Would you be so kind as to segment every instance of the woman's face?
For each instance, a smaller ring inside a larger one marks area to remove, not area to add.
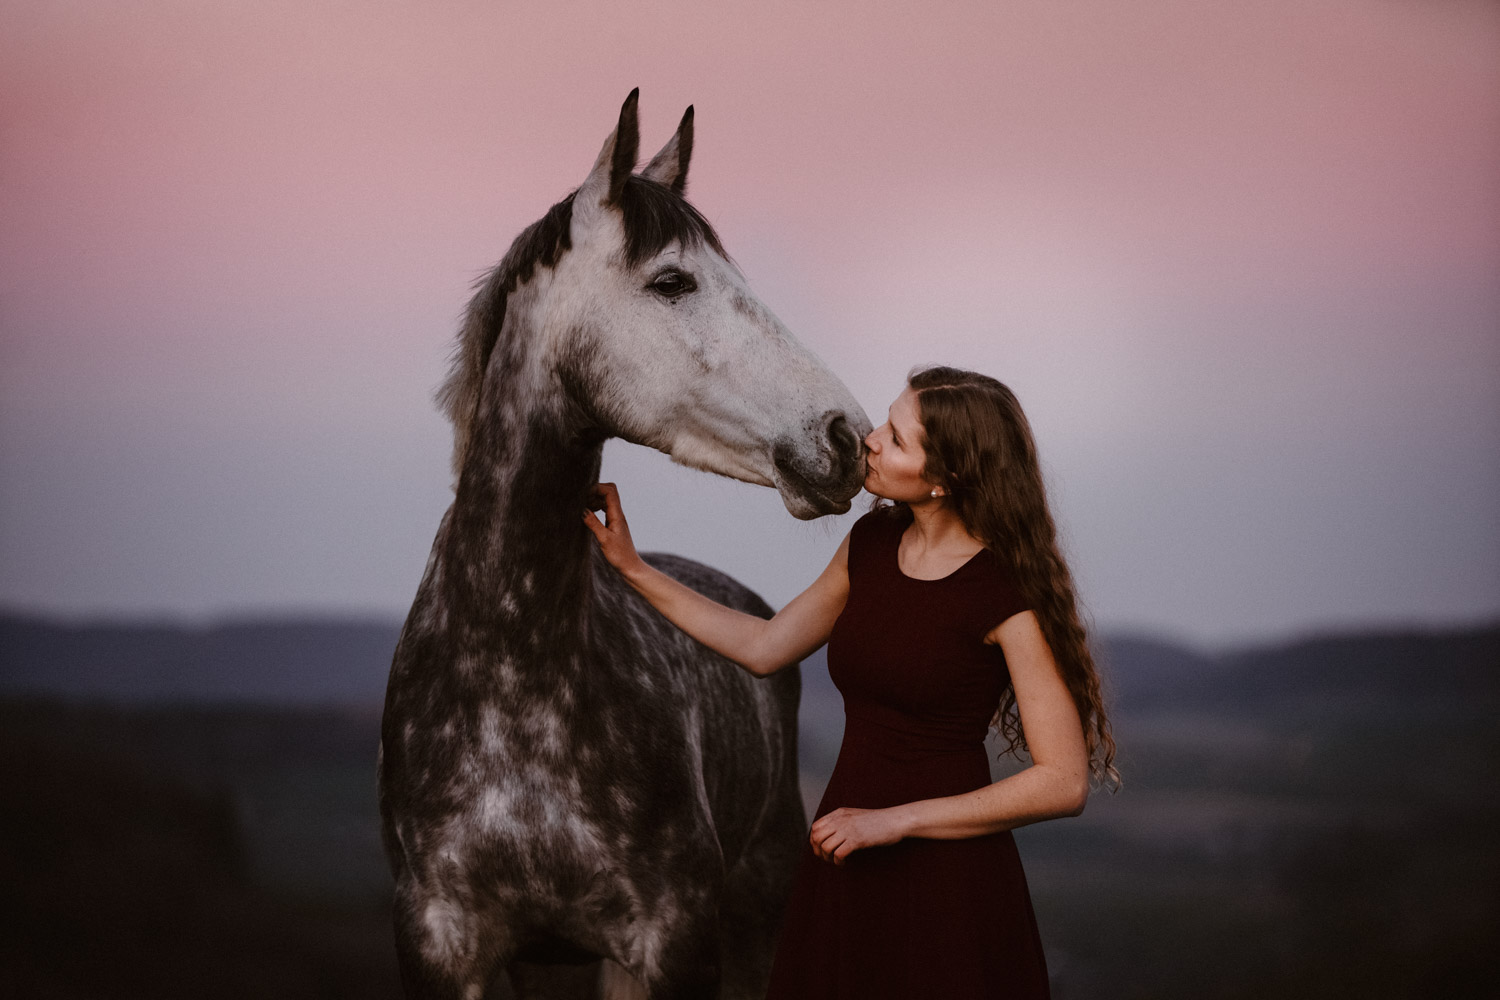
[[[886,423],[873,431],[865,440],[867,450],[867,472],[864,487],[867,491],[882,498],[910,503],[922,503],[930,500],[933,486],[922,474],[926,459],[922,444],[922,429],[918,414],[916,394],[908,387],[890,406]]]

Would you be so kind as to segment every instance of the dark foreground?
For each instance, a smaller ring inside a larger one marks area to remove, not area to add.
[[[1117,643],[1119,763],[1127,784],[1115,797],[1096,793],[1084,816],[1018,831],[1059,998],[1492,997],[1500,980],[1500,885],[1497,696],[1500,638],[1490,630],[1458,637],[1349,639],[1208,662],[1152,643]],[[398,997],[389,926],[389,885],[379,844],[373,769],[379,717],[375,710],[86,704],[29,694],[0,705],[0,997]],[[829,767],[838,729],[825,679],[812,668],[804,707],[806,784],[814,794]]]

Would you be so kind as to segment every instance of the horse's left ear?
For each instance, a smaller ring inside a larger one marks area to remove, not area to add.
[[[602,207],[617,204],[627,179],[633,171],[638,157],[639,133],[637,108],[639,89],[635,88],[622,105],[617,127],[606,140],[591,172],[575,196],[575,206],[596,204]]]
[[[690,105],[686,110],[675,134],[642,171],[643,176],[668,186],[680,195],[685,191],[688,168],[693,145],[693,129],[694,109]]]

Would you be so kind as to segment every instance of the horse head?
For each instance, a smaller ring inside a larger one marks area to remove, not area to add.
[[[539,377],[549,378],[581,426],[604,437],[615,436],[660,450],[681,464],[777,489],[789,512],[804,519],[845,511],[864,479],[863,442],[871,423],[851,394],[752,292],[710,225],[683,197],[693,142],[693,108],[688,108],[672,138],[640,173],[635,173],[638,149],[637,92],[631,92],[589,175],[578,189],[520,237],[491,279],[510,292],[512,313],[524,298],[545,350]],[[473,360],[493,367],[491,356]],[[471,306],[471,320],[484,291]]]

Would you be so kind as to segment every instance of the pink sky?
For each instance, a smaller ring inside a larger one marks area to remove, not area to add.
[[[630,87],[641,86],[646,148],[655,148],[689,102],[700,127],[690,189],[764,299],[879,413],[917,361],[970,363],[1011,381],[1033,413],[1095,616],[1213,641],[1355,621],[1474,618],[1500,611],[1500,7],[1476,2],[1079,3],[658,5],[654,4],[139,3],[127,6],[18,0],[0,12],[0,564],[0,602],[71,612],[200,614],[270,607],[402,609],[446,498],[444,428],[429,402],[468,283],[522,228],[581,179]],[[780,604],[814,573],[841,531],[786,524],[773,498],[612,450],[610,461],[641,497],[654,542],[727,567]],[[722,504],[731,532],[690,512],[702,495]],[[799,554],[773,564],[756,554],[780,546]]]

